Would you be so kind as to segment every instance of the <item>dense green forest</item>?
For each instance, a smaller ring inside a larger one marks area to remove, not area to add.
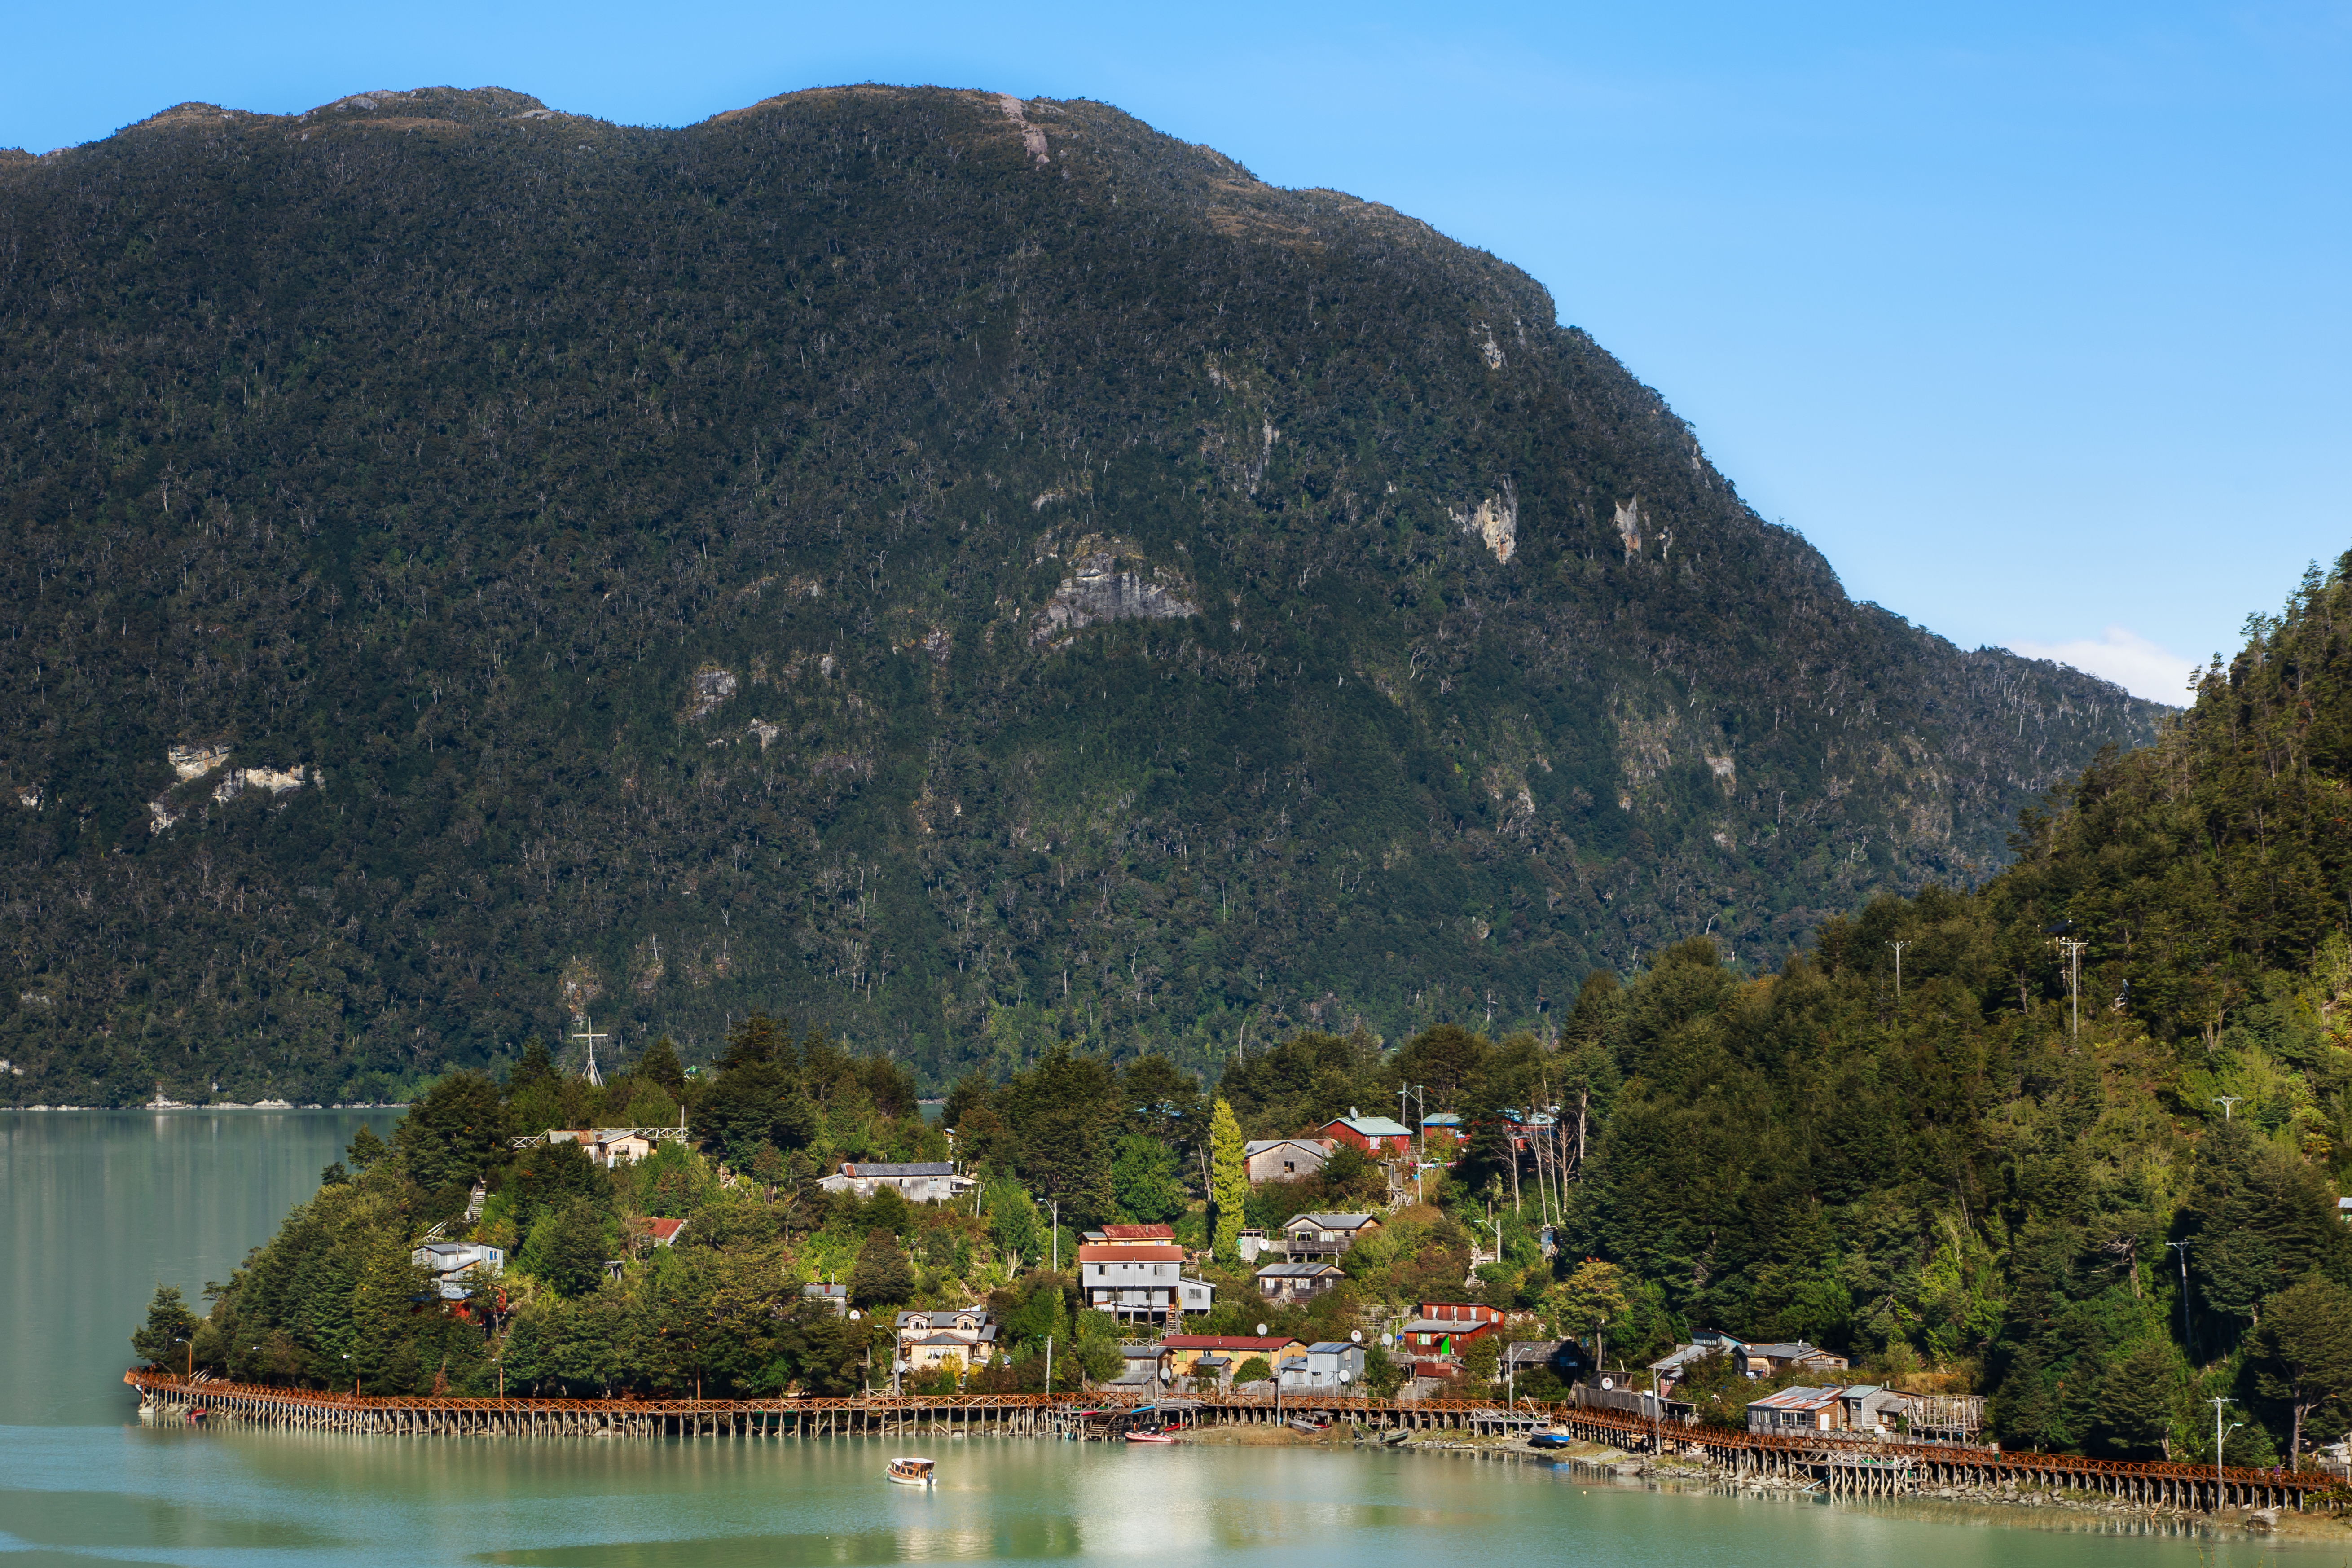
[[[22,1103],[390,1099],[453,1067],[505,1071],[535,1033],[580,1070],[579,1017],[608,1030],[607,1065],[666,1035],[698,1065],[754,1009],[788,1013],[941,1090],[980,1065],[1001,1079],[1059,1045],[1206,1070],[1242,1046],[1314,1029],[1399,1041],[1437,1024],[1546,1032],[1587,970],[1633,971],[1693,932],[1765,967],[1875,894],[1972,883],[2002,863],[2017,811],[2109,746],[2149,740],[2158,710],[2074,671],[1951,644],[1844,593],[1817,552],[1744,504],[1686,426],[1517,270],[1394,212],[1328,191],[1284,191],[1099,104],[866,87],[792,94],[678,131],[617,128],[498,90],[371,93],[287,118],[185,104],[96,144],[0,163],[0,1052]]]
[[[2267,1465],[2352,1426],[2352,1234],[2334,1206],[2352,1171],[2352,946],[2347,937],[2344,795],[2352,766],[2352,557],[2308,579],[2149,748],[2103,757],[2020,823],[2014,864],[1978,890],[1881,896],[1769,972],[1732,962],[1705,935],[1664,947],[1628,978],[1594,970],[1549,1028],[1501,1037],[1440,1023],[1388,1049],[1369,1032],[1297,1031],[1229,1062],[1212,1090],[1165,1058],[1057,1045],[1018,1072],[966,1076],[935,1127],[919,1117],[908,1070],[762,1017],[737,1026],[715,1073],[689,1078],[666,1043],[601,1090],[563,1074],[535,1047],[503,1086],[471,1072],[445,1077],[404,1120],[390,1149],[362,1148],[218,1295],[194,1354],[241,1373],[332,1382],[357,1343],[376,1387],[484,1386],[499,1370],[535,1387],[854,1387],[867,1348],[798,1297],[796,1281],[841,1279],[862,1302],[993,1300],[1013,1326],[990,1386],[1036,1386],[1048,1334],[1107,1370],[1114,1326],[1078,1311],[1074,1281],[1044,1268],[1043,1201],[1071,1228],[1113,1219],[1171,1221],[1221,1288],[1214,1329],[1263,1316],[1302,1334],[1382,1326],[1416,1300],[1475,1295],[1634,1366],[1702,1326],[1845,1349],[1863,1375],[1917,1389],[1982,1392],[2002,1442],[2115,1455],[2212,1458],[2211,1399],[2232,1400],[2229,1460]],[[1300,1133],[1351,1106],[1382,1106],[1402,1088],[1465,1121],[1450,1165],[1417,1175],[1344,1155],[1314,1178],[1244,1189],[1234,1171],[1240,1136]],[[1360,1205],[1384,1209],[1386,1227],[1345,1256],[1346,1283],[1306,1310],[1259,1305],[1230,1249],[1240,1226]],[[405,1248],[426,1223],[457,1215],[479,1173],[495,1186],[479,1234],[517,1248],[499,1321],[486,1326],[410,1307]],[[824,1195],[813,1180],[842,1157],[943,1153],[948,1138],[985,1185],[968,1211]],[[635,1172],[596,1173],[573,1149],[509,1152],[510,1134],[600,1118],[659,1119],[682,1110],[701,1151],[673,1144]],[[1513,1151],[1505,1112],[1556,1107],[1550,1161]],[[1709,1415],[1734,1420],[1756,1384],[1704,1376],[1693,1387]],[[139,1343],[152,1353],[195,1321],[166,1294]],[[677,1247],[644,1247],[647,1215],[693,1215]]]

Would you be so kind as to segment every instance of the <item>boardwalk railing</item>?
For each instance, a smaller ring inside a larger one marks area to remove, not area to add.
[[[1515,1407],[1444,1398],[1391,1404],[1356,1395],[1287,1392],[1272,1394],[1221,1392],[1183,1396],[1188,1420],[1210,1425],[1259,1424],[1316,1416],[1381,1430],[1508,1435],[1538,1418],[1579,1436],[1621,1448],[1658,1447],[1702,1456],[1741,1477],[1809,1478],[1839,1493],[2017,1487],[2186,1509],[2302,1507],[2307,1495],[2344,1485],[2334,1474],[2116,1460],[1823,1433],[1786,1436],[1650,1421],[1615,1411],[1521,1400]],[[1123,1389],[1063,1394],[878,1394],[734,1399],[619,1397],[585,1399],[378,1396],[273,1387],[135,1369],[124,1374],[147,1415],[376,1435],[516,1436],[782,1437],[990,1433],[1015,1436],[1087,1436],[1157,1396]]]

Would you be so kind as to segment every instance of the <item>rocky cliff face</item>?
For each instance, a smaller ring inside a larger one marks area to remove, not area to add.
[[[0,1038],[29,1100],[263,1093],[371,1096],[446,1062],[492,1059],[591,1006],[624,1057],[661,1028],[695,1049],[754,1005],[822,1023],[938,1079],[1068,1037],[1213,1062],[1242,1025],[1538,1024],[1583,972],[1704,931],[1761,960],[1872,893],[1989,870],[2017,809],[2105,746],[2145,739],[2158,710],[2073,671],[1950,645],[1845,595],[1815,551],[1747,509],[1685,426],[1516,270],[1391,211],[1328,191],[1283,191],[1099,104],[864,87],[775,99],[680,132],[628,131],[499,92],[371,93],[286,119],[187,104],[97,145],[0,165],[0,432],[11,626],[0,645],[0,850],[15,979]]]

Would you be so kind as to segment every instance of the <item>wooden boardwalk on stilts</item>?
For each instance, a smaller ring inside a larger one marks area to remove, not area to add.
[[[1271,1424],[1312,1414],[1370,1430],[1496,1436],[1526,1431],[1536,1419],[1593,1442],[1638,1450],[1658,1442],[1742,1477],[1810,1478],[1833,1495],[1891,1495],[1928,1489],[2019,1486],[2180,1510],[2301,1508],[2307,1495],[2342,1485],[2334,1475],[2116,1460],[1868,1438],[1832,1433],[1779,1436],[1668,1423],[1659,1426],[1626,1413],[1524,1401],[1508,1412],[1494,1404],[1437,1400],[1388,1405],[1356,1395],[1215,1394],[1183,1396],[1189,1420],[1201,1425]],[[1049,1394],[888,1395],[741,1399],[382,1397],[264,1386],[136,1370],[125,1373],[148,1418],[223,1421],[362,1435],[421,1436],[769,1439],[844,1436],[947,1437],[955,1436],[1073,1436],[1101,1435],[1108,1419],[1151,1398],[1122,1390]]]

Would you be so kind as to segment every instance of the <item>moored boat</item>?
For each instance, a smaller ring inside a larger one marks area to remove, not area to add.
[[[893,1483],[910,1486],[928,1487],[935,1484],[935,1460],[924,1458],[902,1457],[890,1460],[886,1478]]]
[[[1130,1431],[1125,1434],[1125,1441],[1133,1444],[1175,1445],[1181,1440],[1175,1434],[1164,1431]]]

